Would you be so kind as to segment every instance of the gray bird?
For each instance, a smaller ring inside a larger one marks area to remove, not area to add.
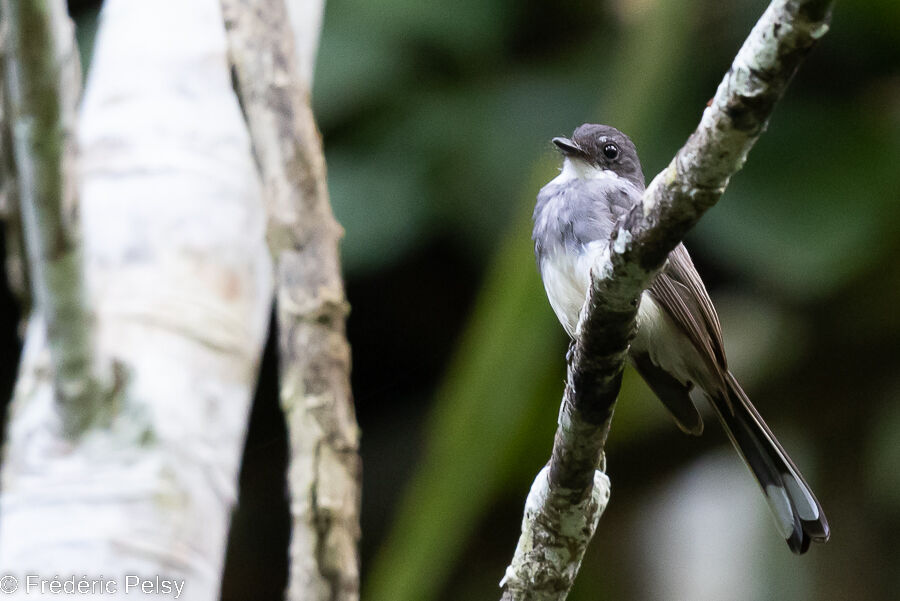
[[[803,477],[728,369],[717,313],[685,247],[680,243],[669,255],[664,267],[640,298],[636,333],[629,350],[630,361],[675,419],[678,426],[688,434],[701,435],[703,420],[688,394],[694,385],[703,391],[731,441],[762,488],[778,528],[794,553],[806,552],[811,541],[826,542],[830,532],[823,510]],[[617,224],[640,199],[645,189],[644,177],[633,141],[616,129],[607,125],[585,124],[576,129],[571,139],[560,137],[552,139],[565,158],[560,174],[540,190],[533,216],[535,254],[549,302],[568,335],[573,337],[590,282],[591,269],[601,262]]]

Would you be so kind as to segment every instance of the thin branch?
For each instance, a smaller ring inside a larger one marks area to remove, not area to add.
[[[281,401],[288,425],[290,445],[289,482],[293,528],[290,551],[291,565],[287,598],[293,600],[357,600],[359,583],[357,543],[359,537],[360,465],[357,429],[349,384],[350,351],[345,334],[345,321],[348,309],[341,279],[338,246],[342,231],[333,216],[329,202],[322,145],[311,110],[309,88],[304,79],[311,71],[311,61],[302,75],[284,0],[221,0],[237,88],[247,120],[268,203],[268,242],[276,263]],[[305,3],[317,14],[321,14],[321,4]]]
[[[12,291],[19,303],[21,315],[26,316],[31,310],[30,282],[27,268],[18,189],[19,182],[13,153],[12,120],[9,109],[9,97],[5,82],[6,48],[4,31],[0,31],[0,68],[0,219],[4,224],[6,259],[5,264],[7,280]]]
[[[566,385],[551,460],[529,493],[521,536],[512,561],[501,584],[504,600],[559,600],[567,596],[608,495],[608,481],[598,469],[620,385],[628,345],[633,335],[639,297],[683,236],[721,196],[731,176],[741,168],[751,147],[765,129],[769,118],[801,61],[819,38],[828,31],[831,0],[776,0],[770,5],[747,38],[696,129],[667,168],[652,181],[639,204],[631,211],[610,241],[606,263],[597,265],[569,356]]]
[[[29,273],[37,308],[45,321],[63,427],[69,435],[77,435],[98,418],[103,406],[105,386],[95,348],[93,318],[87,306],[82,256],[77,229],[77,192],[74,134],[77,101],[80,94],[80,70],[71,21],[64,0],[2,0],[2,15],[7,41],[4,73],[9,102],[9,118],[13,126],[13,148],[18,177],[18,187]]]

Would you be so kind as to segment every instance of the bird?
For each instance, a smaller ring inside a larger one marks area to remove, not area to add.
[[[636,319],[636,330],[628,351],[628,360],[673,417],[678,427],[687,434],[699,436],[703,430],[703,420],[689,393],[695,386],[703,392],[729,439],[761,487],[780,533],[795,554],[807,552],[811,541],[826,542],[831,534],[823,509],[804,478],[728,368],[719,319],[704,284],[683,244],[679,244],[668,256],[663,267],[640,297]],[[598,124],[584,124],[575,129],[571,138],[556,137],[551,140],[564,157],[560,173],[539,191],[533,215],[533,239],[536,260],[549,303],[570,338],[575,339],[578,321],[594,271],[606,260],[611,236],[631,209],[641,201],[646,183],[635,146],[629,137],[614,127]]]

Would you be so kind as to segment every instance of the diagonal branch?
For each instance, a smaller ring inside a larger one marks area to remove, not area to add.
[[[639,297],[684,235],[721,196],[731,176],[741,168],[751,147],[766,128],[767,122],[798,66],[817,40],[827,32],[832,2],[828,0],[775,0],[757,23],[737,55],[695,131],[665,170],[659,173],[647,189],[640,204],[633,209],[613,235],[605,263],[597,265],[568,360],[567,380],[551,460],[535,481],[527,501],[519,543],[501,584],[504,600],[557,600],[566,598],[609,495],[609,480],[598,469],[620,385],[625,357],[633,333]]]
[[[297,57],[289,16],[298,17],[306,6],[309,21],[321,14],[321,2],[298,3],[290,16],[283,0],[221,0],[238,93],[242,103],[263,182],[268,214],[267,238],[276,266],[281,401],[289,430],[290,452],[289,483],[293,524],[287,599],[350,601],[358,598],[359,578],[357,547],[359,533],[360,471],[358,436],[349,382],[350,352],[345,333],[347,309],[340,272],[338,242],[343,232],[333,216],[329,202],[322,145],[310,105],[309,79],[313,57]],[[297,47],[311,51],[309,40],[300,40]]]
[[[72,26],[63,0],[3,0],[1,7],[6,46],[4,77],[9,102],[7,118],[12,124],[12,144],[18,179],[18,189],[29,275],[37,308],[45,322],[63,425],[68,434],[77,434],[98,417],[102,409],[101,372],[95,349],[93,317],[87,307],[82,256],[77,228],[77,190],[74,137],[76,106],[80,92],[80,70]]]

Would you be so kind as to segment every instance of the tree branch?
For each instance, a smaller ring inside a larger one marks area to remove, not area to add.
[[[27,315],[31,309],[30,282],[26,263],[18,187],[19,183],[13,154],[12,119],[9,108],[9,97],[6,85],[5,71],[7,51],[4,32],[0,31],[0,88],[0,221],[5,222],[4,231],[6,242],[6,274],[11,290],[19,303],[21,316]]]
[[[504,600],[552,600],[566,598],[609,494],[607,477],[598,469],[620,384],[628,345],[633,335],[639,297],[684,235],[721,196],[731,176],[741,168],[751,147],[765,129],[770,115],[803,58],[819,38],[828,31],[831,0],[774,0],[758,22],[737,55],[699,125],[666,169],[656,176],[637,205],[622,222],[609,244],[606,261],[596,266],[568,360],[567,379],[551,460],[535,481],[527,501],[521,536],[511,563],[501,583]]]
[[[312,68],[312,57],[298,59],[285,0],[221,0],[238,89],[265,189],[268,208],[268,241],[276,265],[281,391],[281,401],[288,425],[291,454],[289,474],[293,528],[290,552],[291,566],[287,598],[293,600],[352,600],[358,598],[359,580],[357,545],[359,535],[360,471],[358,436],[349,382],[350,349],[345,336],[345,321],[348,309],[341,280],[338,244],[342,231],[333,216],[329,202],[322,147],[311,109],[308,81]],[[304,2],[290,16],[297,17],[305,5],[311,12],[310,21],[321,15],[321,2]],[[315,48],[308,40],[299,40],[300,49]]]
[[[18,177],[18,188],[28,266],[36,305],[46,324],[57,395],[64,428],[69,435],[77,435],[96,419],[103,406],[106,376],[102,376],[95,346],[93,317],[87,307],[82,256],[78,233],[74,132],[77,101],[80,93],[80,70],[72,25],[63,0],[2,0],[2,13],[7,39],[4,74],[9,103],[7,118],[14,124],[12,144]]]

